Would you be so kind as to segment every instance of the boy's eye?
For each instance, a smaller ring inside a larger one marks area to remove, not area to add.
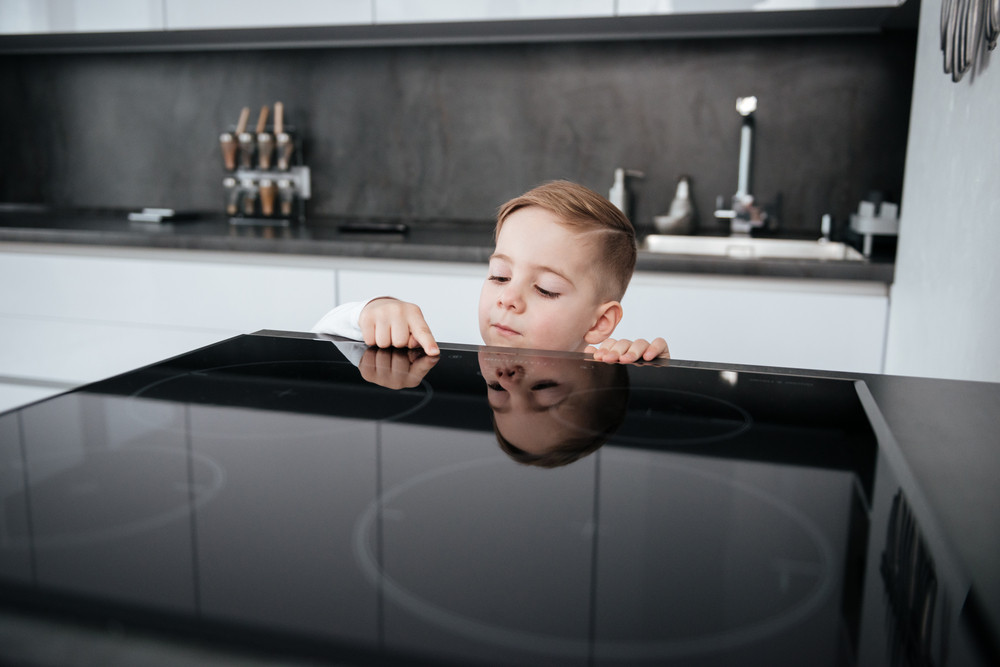
[[[536,285],[535,290],[542,296],[548,298],[554,298],[559,296],[558,292],[547,290],[541,287]]]
[[[545,380],[537,383],[530,387],[532,391],[539,391],[551,388],[558,387],[560,383],[550,380]]]
[[[504,283],[510,280],[508,277],[494,275],[490,275],[487,280],[498,283]]]

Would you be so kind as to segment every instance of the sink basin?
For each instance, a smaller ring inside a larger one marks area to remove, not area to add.
[[[744,237],[727,237],[660,235],[647,236],[641,248],[652,252],[719,257],[727,257],[737,259],[800,259],[846,261],[864,261],[864,256],[852,247],[840,242]]]

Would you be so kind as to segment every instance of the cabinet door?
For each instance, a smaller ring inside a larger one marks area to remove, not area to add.
[[[40,2],[36,0],[1,0],[0,5],[0,34],[64,33],[85,32],[92,33],[155,30],[163,29],[163,0],[67,0],[59,2]]]
[[[888,304],[885,284],[741,278],[687,277],[636,275],[623,302],[625,316],[615,335],[627,338],[663,336],[668,342],[672,356],[676,359],[796,368],[878,373],[882,371]]]
[[[444,264],[437,266],[437,273],[421,272],[388,266],[382,269],[366,270],[338,270],[339,302],[361,301],[380,296],[391,296],[417,304],[421,309],[436,339],[444,343],[481,344],[477,314],[479,295],[485,275],[485,267],[473,265],[456,267],[446,273]]]
[[[708,13],[806,10],[849,9],[888,7],[895,7],[902,4],[903,0],[618,0],[617,11],[618,16],[652,14],[695,14]]]
[[[201,0],[165,0],[166,29],[181,30],[307,26],[358,24],[372,24],[373,0],[284,0],[277,2],[266,0],[214,0],[208,3]]]
[[[476,21],[614,16],[614,0],[506,0],[498,2],[494,0],[440,0],[432,3],[407,0],[377,0],[375,8],[375,23],[408,23],[462,21]]]
[[[3,284],[19,286],[0,293],[0,313],[15,316],[124,324],[220,330],[247,333],[262,329],[308,330],[321,313],[334,302],[334,274],[332,269],[287,265],[283,266],[214,262],[207,255],[204,262],[173,260],[171,254],[135,254],[131,256],[88,256],[11,253],[0,257],[0,278]]]

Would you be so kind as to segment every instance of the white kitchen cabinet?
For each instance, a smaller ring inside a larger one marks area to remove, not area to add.
[[[392,296],[418,304],[436,339],[441,342],[481,344],[477,313],[479,295],[486,273],[486,265],[369,260],[338,271],[338,283],[339,303],[365,300],[378,296]]]
[[[124,249],[104,249],[6,244],[0,247],[0,283],[10,287],[0,292],[0,384],[8,385],[9,395],[18,394],[17,384],[29,390],[40,382],[68,387],[92,381],[188,351],[235,335],[265,329],[307,330],[335,301],[335,271],[320,260],[269,255]]]
[[[753,12],[776,11],[873,8],[898,7],[905,0],[618,0],[616,14],[620,16],[664,14],[695,14],[729,12]]]
[[[413,2],[409,0],[375,0],[375,23],[407,23],[536,19],[596,17],[610,17],[614,15],[614,0],[441,0],[434,2]]]
[[[870,373],[882,373],[888,306],[888,286],[883,283],[744,277],[698,276],[637,273],[622,304],[626,315],[615,335],[627,338],[663,336],[668,342],[673,359]]]
[[[221,29],[366,24],[372,24],[374,0],[284,0],[277,2],[266,0],[215,0],[211,2],[200,0],[163,0],[166,28],[171,30]]]
[[[163,15],[163,0],[63,0],[59,1],[17,0],[0,0],[0,34],[70,33],[83,32],[91,33],[160,30],[164,28]]]
[[[13,244],[0,244],[0,281],[9,288],[0,291],[0,410],[68,388],[151,363],[236,335],[266,329],[306,331],[335,304],[389,295],[419,304],[438,341],[446,343],[480,344],[476,307],[487,267],[477,264],[171,250]],[[873,373],[881,372],[888,305],[888,286],[882,283],[637,272],[623,302],[626,315],[615,336],[630,338],[662,336],[668,340],[674,358],[698,361]]]

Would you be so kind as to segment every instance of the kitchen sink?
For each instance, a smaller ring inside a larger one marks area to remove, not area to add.
[[[654,234],[646,237],[641,247],[645,250],[660,253],[723,257],[738,259],[801,259],[847,261],[864,261],[865,257],[854,248],[843,243],[820,240],[806,240],[740,237],[687,236],[677,235],[659,235]]]

